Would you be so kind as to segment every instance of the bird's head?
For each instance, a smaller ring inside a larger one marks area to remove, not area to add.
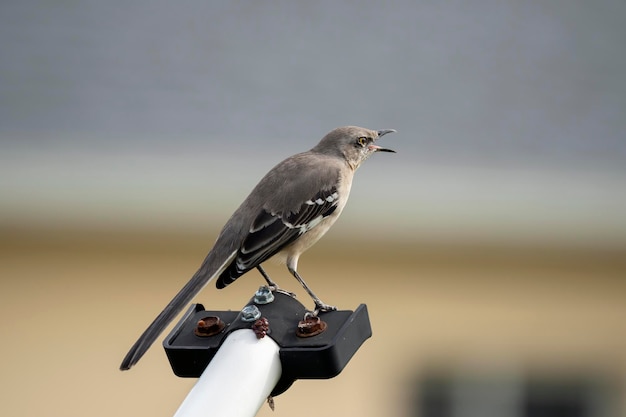
[[[396,152],[390,149],[381,147],[375,143],[378,139],[388,133],[396,132],[394,129],[376,130],[372,130],[355,126],[345,126],[333,130],[327,134],[313,150],[315,152],[334,155],[343,157],[350,166],[355,170],[370,156],[377,152]]]

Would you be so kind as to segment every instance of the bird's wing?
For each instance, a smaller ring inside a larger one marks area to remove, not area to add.
[[[325,218],[331,215],[337,207],[339,197],[336,186],[327,190],[321,191],[310,199],[303,202],[297,211],[283,212],[271,212],[266,209],[262,209],[253,222],[232,263],[219,277],[216,284],[219,289],[228,285],[249,270],[254,268],[280,251],[299,237],[316,226]]]

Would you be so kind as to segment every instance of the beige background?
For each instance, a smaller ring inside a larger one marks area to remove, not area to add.
[[[362,302],[368,305],[374,333],[339,376],[331,380],[300,381],[277,399],[274,414],[264,405],[259,416],[308,416],[331,415],[354,416],[407,415],[419,387],[412,383],[428,369],[478,370],[485,374],[523,373],[534,370],[551,375],[586,374],[607,376],[618,390],[618,398],[625,398],[626,354],[626,252],[619,250],[560,250],[553,248],[522,248],[433,245],[331,236],[301,258],[301,272],[323,299],[350,310]],[[123,355],[146,325],[194,271],[214,238],[194,234],[122,233],[116,230],[36,230],[8,228],[2,229],[0,306],[3,340],[0,379],[4,391],[0,414],[10,416],[172,416],[194,381],[173,376],[161,346],[156,344],[133,370],[124,373],[117,370]],[[222,292],[210,286],[196,299],[213,309],[239,309],[262,282],[259,275],[251,272]],[[303,294],[297,283],[278,265],[269,265],[269,272],[287,288]]]

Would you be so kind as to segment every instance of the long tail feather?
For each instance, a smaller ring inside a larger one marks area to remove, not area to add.
[[[214,278],[220,275],[237,253],[233,252],[223,264],[214,271],[208,271],[210,262],[205,262],[189,281],[174,297],[137,340],[126,355],[120,366],[120,370],[127,370],[137,363],[172,320],[182,311],[193,298],[198,293]]]

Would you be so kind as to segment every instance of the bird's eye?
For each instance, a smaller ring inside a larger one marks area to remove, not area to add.
[[[357,143],[361,146],[364,147],[367,143],[367,138],[365,137],[360,137],[357,139]]]

